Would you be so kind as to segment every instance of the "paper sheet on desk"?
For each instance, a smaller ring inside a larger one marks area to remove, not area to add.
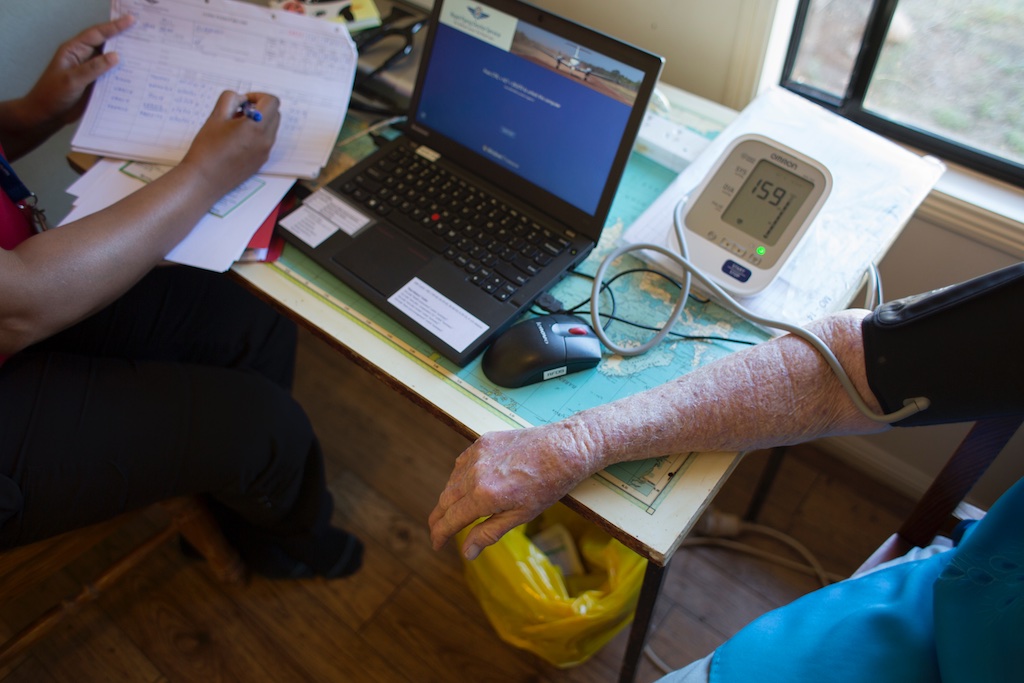
[[[280,202],[294,183],[292,178],[259,175],[252,178],[220,201],[166,257],[169,261],[223,273],[237,260],[262,222]],[[136,191],[169,168],[102,158],[67,191],[76,197],[72,207],[61,226],[105,208]]]
[[[261,173],[311,178],[326,164],[342,125],[350,97],[357,55],[345,25],[231,0],[179,0],[155,3],[148,0],[111,0],[111,16],[134,15],[137,21],[130,29],[106,42],[105,50],[119,53],[119,65],[96,82],[87,109],[72,142],[73,149],[103,156],[169,164],[179,162],[225,88],[242,93],[260,91],[276,95],[281,101],[281,123],[275,145]]]
[[[818,217],[774,282],[757,295],[740,299],[741,304],[763,317],[801,325],[849,306],[860,287],[867,268],[881,258],[945,169],[938,161],[921,157],[790,92],[775,88],[761,95],[752,102],[627,230],[622,239],[630,243],[654,243],[677,251],[678,246],[672,226],[674,207],[700,182],[731,141],[744,133],[759,133],[812,156],[829,168],[835,185]],[[635,254],[677,275],[682,270],[663,256],[648,251]]]

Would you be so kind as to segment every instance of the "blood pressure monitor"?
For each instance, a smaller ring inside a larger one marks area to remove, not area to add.
[[[739,137],[728,147],[702,182],[691,194],[681,216],[688,246],[689,260],[707,276],[727,291],[740,296],[752,295],[764,289],[778,273],[823,205],[832,187],[831,173],[822,164],[796,151],[760,135],[748,134]]]

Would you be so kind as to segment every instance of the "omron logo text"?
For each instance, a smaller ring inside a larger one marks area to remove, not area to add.
[[[771,159],[779,162],[788,167],[794,169],[799,165],[795,162],[774,152],[771,155]]]

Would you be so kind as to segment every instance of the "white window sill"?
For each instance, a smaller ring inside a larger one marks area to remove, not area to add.
[[[920,206],[916,216],[930,223],[992,247],[1024,261],[1024,189],[994,180],[981,174],[947,162],[947,170],[934,189]],[[784,58],[790,39],[797,8],[797,0],[774,0],[774,13],[769,19],[759,19],[765,24],[762,33],[763,51],[752,50],[744,43],[739,47],[730,75],[752,84],[749,89],[751,99],[760,90],[780,82]],[[773,4],[744,0],[749,11],[743,16],[754,17],[753,10],[763,11],[762,5]]]
[[[929,222],[997,249],[1020,259],[1024,259],[1024,190],[992,179],[959,166],[948,164],[947,170],[931,193],[919,207],[917,216]]]

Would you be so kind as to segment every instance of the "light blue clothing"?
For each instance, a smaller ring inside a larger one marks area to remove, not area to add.
[[[826,587],[757,619],[724,644],[712,655],[710,683],[790,683],[797,680],[819,683],[983,683],[989,681],[1024,681],[1024,480],[1020,480],[998,500],[983,520],[973,525],[955,549],[918,561],[900,564]]]
[[[1001,498],[985,518],[973,526],[934,586],[935,635],[942,679],[946,683],[990,681],[1024,681],[1024,479]]]

